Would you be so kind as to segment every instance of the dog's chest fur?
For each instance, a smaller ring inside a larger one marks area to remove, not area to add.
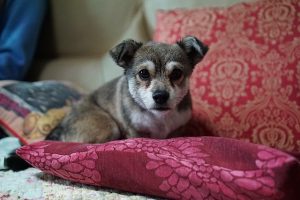
[[[192,110],[188,109],[183,111],[174,110],[167,113],[163,113],[157,112],[154,113],[150,112],[132,112],[130,115],[131,120],[134,127],[138,132],[146,133],[150,135],[148,137],[161,139],[166,138],[170,133],[174,131],[178,128],[182,126],[186,123],[187,123],[191,116],[191,111]]]
[[[111,104],[111,103],[115,105],[110,108],[116,108],[116,110],[107,109],[111,111],[110,112],[118,122],[121,128],[121,132],[125,132],[126,136],[124,137],[145,137],[162,139],[167,137],[179,128],[186,124],[190,120],[191,116],[191,104],[190,99],[188,94],[177,107],[171,110],[163,112],[159,111],[153,111],[147,110],[143,108],[134,100],[130,94],[127,81],[125,77],[121,77],[116,83],[116,89],[113,97],[108,98],[106,102],[102,102],[101,104],[107,106]],[[115,102],[110,100],[115,98]]]

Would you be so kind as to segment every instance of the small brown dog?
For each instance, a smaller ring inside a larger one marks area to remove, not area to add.
[[[115,62],[124,69],[124,75],[108,83],[81,100],[78,104],[74,105],[70,112],[58,127],[51,132],[47,139],[55,140],[90,143],[99,143],[117,139],[137,137],[166,138],[173,134],[182,126],[187,123],[191,116],[191,100],[189,92],[189,78],[195,65],[204,57],[209,48],[201,42],[196,37],[188,36],[172,45],[161,43],[149,42],[145,44],[140,43],[133,40],[125,40],[110,51],[110,53]]]

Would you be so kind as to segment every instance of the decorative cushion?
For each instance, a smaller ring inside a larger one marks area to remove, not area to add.
[[[65,142],[44,141],[21,147],[17,152],[26,161],[45,172],[71,181],[98,186],[108,187],[131,192],[175,199],[249,199],[300,199],[300,193],[299,187],[300,181],[300,165],[298,160],[287,154],[265,146],[248,143],[242,141],[218,137],[194,137],[163,140],[143,139],[132,139],[116,141],[101,144],[63,143]]]
[[[194,35],[209,45],[210,50],[202,62],[196,66],[190,82],[193,102],[193,118],[194,126],[207,129],[209,133],[218,136],[230,137],[267,145],[288,151],[300,152],[300,17],[299,13],[300,4],[298,0],[261,0],[253,2],[236,4],[228,8],[179,9],[166,11],[158,11],[157,16],[157,25],[154,40],[171,43],[186,35]]]
[[[0,127],[8,134],[19,138],[22,143],[25,144],[31,143],[35,141],[43,140],[50,130],[54,128],[68,110],[67,104],[71,104],[71,102],[80,99],[82,92],[74,86],[66,82],[44,81],[32,83],[26,82],[14,82],[0,81]]]

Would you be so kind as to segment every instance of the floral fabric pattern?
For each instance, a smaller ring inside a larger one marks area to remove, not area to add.
[[[216,8],[182,9],[163,11],[159,11],[157,15],[157,25],[154,40],[172,43],[186,35],[195,35],[209,46],[210,50],[202,62],[196,66],[191,81],[191,91],[193,102],[194,131],[205,128],[212,135],[228,137],[245,140],[278,148],[287,151],[300,152],[300,89],[299,85],[300,53],[300,2],[296,0],[260,0],[252,2],[236,4],[228,8]]]
[[[34,166],[45,172],[68,180],[91,185],[108,187],[126,191],[145,194],[174,199],[292,199],[300,196],[299,192],[296,188],[300,181],[300,165],[297,159],[287,154],[271,148],[230,139],[213,137],[194,138],[190,137],[164,140],[142,139],[131,139],[100,144],[86,144],[45,141],[22,147],[17,152],[20,156]]]

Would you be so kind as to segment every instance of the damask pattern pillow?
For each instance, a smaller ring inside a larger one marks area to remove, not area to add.
[[[300,165],[298,160],[285,153],[265,146],[246,143],[242,141],[218,137],[203,137],[189,138],[185,137],[165,140],[141,139],[132,139],[116,141],[103,144],[93,144],[71,143],[45,141],[22,147],[16,152],[29,163],[47,173],[75,182],[118,189],[126,191],[173,199],[219,199],[230,200],[236,199],[250,200],[262,199],[266,200],[283,199],[287,200],[300,199],[300,192],[298,188],[300,183]]]
[[[77,87],[67,82],[47,81],[33,82],[35,83],[12,81],[0,81],[0,129],[9,135],[14,136],[20,139],[21,143],[26,144],[42,140],[44,139],[46,135],[55,124],[67,111],[66,104],[76,101],[80,99],[82,95],[82,91]]]
[[[196,66],[190,83],[193,102],[193,125],[196,131],[201,125],[214,135],[230,137],[267,145],[288,151],[300,152],[300,13],[300,0],[261,0],[248,3],[240,3],[227,8],[215,8],[181,9],[157,12],[157,25],[154,40],[171,43],[186,35],[195,35],[209,45],[210,50],[202,62]]]

